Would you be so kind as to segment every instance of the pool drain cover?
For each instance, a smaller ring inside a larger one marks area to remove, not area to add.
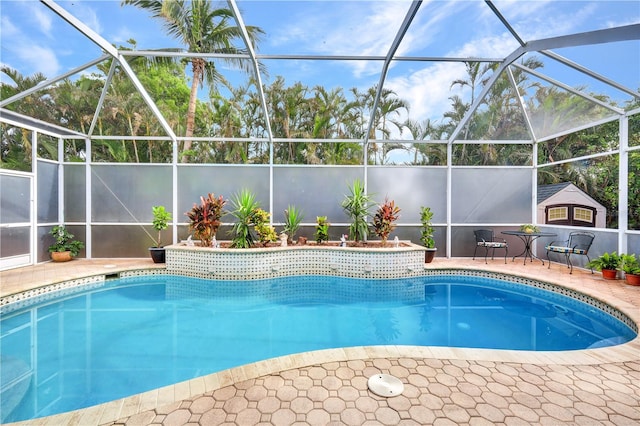
[[[400,395],[404,389],[403,383],[396,377],[386,374],[376,374],[378,375],[371,376],[368,381],[368,388],[376,395],[384,397],[392,397]]]

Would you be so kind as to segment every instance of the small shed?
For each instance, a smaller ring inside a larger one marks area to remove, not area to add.
[[[542,224],[547,224],[606,228],[606,208],[570,182],[557,183],[559,184],[544,185],[538,186],[537,199],[537,223]]]

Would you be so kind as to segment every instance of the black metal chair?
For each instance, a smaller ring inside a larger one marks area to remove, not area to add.
[[[480,229],[478,230],[474,230],[475,239],[476,243],[474,251],[473,259],[475,260],[475,258],[478,247],[485,247],[485,263],[487,263],[488,252],[491,248],[492,252],[492,260],[494,259],[495,249],[505,249],[505,265],[507,260],[508,250],[508,245],[506,240],[496,240],[494,234],[493,230],[489,229]]]
[[[595,235],[589,232],[570,232],[568,240],[561,241],[554,241],[545,247],[549,261],[549,269],[551,263],[549,255],[551,252],[565,255],[566,262],[571,274],[573,267],[571,260],[571,255],[581,255],[586,256],[588,262],[590,262],[588,252],[593,242]],[[593,268],[591,268],[591,272],[593,275]]]

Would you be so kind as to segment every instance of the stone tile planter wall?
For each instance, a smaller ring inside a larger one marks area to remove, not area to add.
[[[402,246],[395,248],[359,248],[313,245],[246,249],[208,248],[189,246],[185,244],[166,246],[166,271],[202,278],[234,280],[259,279],[297,275],[330,275],[355,278],[400,278],[424,275],[425,248],[408,242],[403,242]]]

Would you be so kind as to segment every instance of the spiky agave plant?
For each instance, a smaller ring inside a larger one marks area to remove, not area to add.
[[[244,189],[237,193],[232,200],[233,210],[231,213],[236,219],[231,232],[233,236],[231,247],[236,248],[249,248],[253,246],[255,240],[250,228],[254,225],[254,215],[256,210],[260,208],[260,204],[256,199],[254,194],[249,189]]]
[[[287,236],[288,243],[292,243],[294,241],[295,235],[299,228],[301,223],[304,218],[304,213],[293,205],[289,205],[284,212],[285,217],[284,232]]]
[[[359,180],[355,180],[350,188],[350,194],[346,196],[342,203],[343,208],[351,219],[351,223],[349,227],[349,234],[353,236],[355,243],[366,238],[368,234],[368,224],[366,219],[373,204],[369,195],[365,193],[364,184]]]

